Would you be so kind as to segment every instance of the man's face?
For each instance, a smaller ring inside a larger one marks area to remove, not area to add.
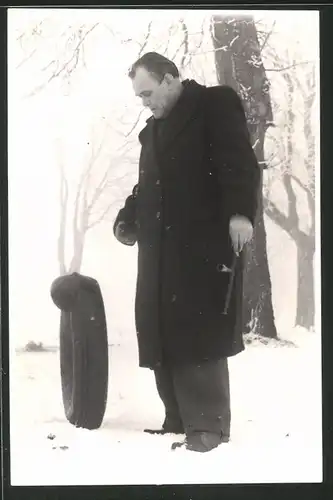
[[[150,73],[144,68],[139,67],[136,72],[136,74],[132,82],[135,95],[141,98],[144,106],[149,108],[155,118],[162,118],[167,112],[169,107],[171,94],[170,91],[170,85],[168,78],[164,78],[161,83]]]

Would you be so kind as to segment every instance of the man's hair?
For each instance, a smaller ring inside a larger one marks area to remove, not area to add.
[[[136,61],[132,66],[129,72],[128,76],[132,79],[134,79],[138,68],[141,67],[145,69],[150,73],[160,82],[161,82],[166,74],[171,74],[174,78],[179,78],[179,72],[177,66],[170,60],[162,55],[155,52],[150,52],[145,54]]]

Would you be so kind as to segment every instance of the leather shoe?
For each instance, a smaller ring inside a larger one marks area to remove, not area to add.
[[[185,444],[187,449],[191,451],[201,452],[202,453],[210,451],[218,446],[223,442],[228,442],[229,438],[221,434],[210,432],[197,432],[192,433],[187,436]]]
[[[171,421],[166,419],[163,424],[161,429],[144,429],[144,432],[152,434],[164,435],[169,433],[174,434],[184,434],[185,432],[181,421]]]

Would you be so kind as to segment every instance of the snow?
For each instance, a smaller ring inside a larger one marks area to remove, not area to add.
[[[136,343],[135,339],[110,346],[110,367],[108,405],[101,429],[92,431],[76,428],[66,421],[62,405],[58,350],[39,353],[16,352],[12,359],[11,380],[11,485],[82,485],[252,483],[322,482],[321,417],[321,393],[320,342],[317,334],[297,331],[294,336],[303,342],[289,347],[281,347],[275,343],[265,346],[254,342],[242,353],[229,360],[231,391],[232,418],[231,441],[206,454],[198,454],[182,448],[171,451],[172,442],[179,440],[179,436],[153,436],[142,432],[145,427],[159,427],[163,418],[163,407],[157,395],[152,371],[138,368]],[[47,438],[50,434],[56,437],[52,440]]]

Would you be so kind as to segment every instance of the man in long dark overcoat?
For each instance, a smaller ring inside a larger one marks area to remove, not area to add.
[[[227,86],[205,87],[192,80],[181,81],[177,67],[171,61],[156,53],[147,53],[134,64],[129,74],[136,94],[153,114],[138,137],[142,146],[139,164],[138,182],[115,220],[114,233],[119,242],[129,245],[138,244],[138,269],[135,310],[140,366],[154,370],[158,392],[165,406],[165,420],[160,430],[145,430],[152,433],[186,433],[185,445],[189,450],[207,451],[230,439],[230,400],[227,358],[243,351],[241,309],[242,295],[243,247],[252,238],[260,176],[258,164],[251,145],[242,103],[234,90]]]

